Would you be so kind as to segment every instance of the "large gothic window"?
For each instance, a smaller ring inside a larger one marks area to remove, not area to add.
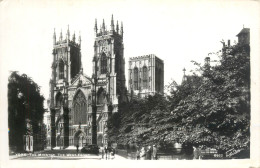
[[[102,87],[98,90],[97,95],[97,104],[104,104],[105,97],[104,90]]]
[[[87,105],[85,97],[83,93],[81,92],[83,91],[79,91],[74,98],[73,104],[73,108],[74,114],[73,113],[74,119],[74,124],[86,124],[87,122]]]
[[[147,82],[148,84],[148,75],[147,68],[145,65],[143,68],[143,89],[147,89],[148,87]]]
[[[64,79],[64,63],[61,59],[59,62],[59,79]]]
[[[104,52],[101,56],[101,74],[106,74],[107,72],[107,58]]]
[[[138,68],[134,68],[134,90],[138,90]]]
[[[62,99],[62,94],[59,92],[56,96],[56,107],[59,108],[61,107],[63,98]]]

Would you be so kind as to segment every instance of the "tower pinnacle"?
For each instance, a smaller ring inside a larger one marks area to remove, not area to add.
[[[60,34],[60,39],[58,40],[62,41],[63,37],[62,36],[62,28]]]
[[[97,19],[95,19],[95,22],[94,31],[96,35],[98,30],[97,25]]]
[[[123,22],[121,22],[121,29],[120,33],[122,36],[123,38]]]
[[[103,18],[102,29],[103,34],[105,31],[105,23]]]
[[[75,38],[76,40],[75,35],[75,30],[72,38],[72,41],[75,42]]]
[[[79,37],[78,40],[80,46],[81,44],[81,33],[79,31]]]
[[[66,37],[67,41],[71,40],[70,39],[70,36],[69,25],[68,26]]]
[[[116,30],[117,34],[119,32],[119,28],[118,19],[117,21]]]
[[[53,41],[53,45],[57,44],[56,43],[56,37],[55,28],[54,28]]]
[[[111,24],[111,30],[109,31],[114,32],[114,24],[113,15],[112,13]]]

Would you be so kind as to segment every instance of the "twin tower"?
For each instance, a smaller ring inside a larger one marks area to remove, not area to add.
[[[82,146],[87,143],[91,145],[92,139],[92,121],[93,103],[95,103],[96,111],[96,124],[97,138],[96,136],[98,146],[107,144],[107,138],[105,130],[109,113],[118,111],[118,105],[120,102],[127,101],[127,91],[125,85],[125,63],[124,54],[123,31],[123,27],[122,22],[119,29],[118,20],[115,26],[114,20],[112,15],[110,30],[107,30],[104,20],[100,28],[98,28],[96,19],[94,29],[95,36],[94,45],[94,53],[92,63],[93,71],[91,76],[87,76],[83,72],[84,67],[81,60],[81,35],[76,42],[75,32],[71,39],[69,27],[64,39],[61,31],[58,39],[54,30],[53,39],[53,49],[52,74],[50,82],[50,93],[48,103],[50,113],[49,120],[48,145],[52,147],[64,148],[77,145]]]
[[[57,39],[55,31],[53,37],[53,49],[52,74],[50,82],[50,92],[48,103],[50,114],[48,117],[48,121],[47,145],[53,147],[64,148],[77,145],[81,146],[95,142],[100,146],[107,144],[108,140],[106,133],[108,115],[114,112],[118,112],[118,104],[128,101],[125,75],[125,65],[123,35],[123,26],[122,22],[119,29],[118,21],[115,23],[112,15],[110,26],[110,30],[107,30],[104,20],[98,28],[96,19],[94,29],[95,36],[94,45],[94,53],[92,63],[92,75],[88,76],[83,73],[84,67],[81,60],[81,36],[78,37],[78,41],[76,41],[75,32],[71,38],[68,26],[66,35],[63,39],[62,31]],[[128,71],[129,75],[129,94],[143,97],[157,93],[163,93],[163,80],[164,72],[163,61],[154,55],[145,55],[147,56],[132,57],[129,61],[129,67]]]

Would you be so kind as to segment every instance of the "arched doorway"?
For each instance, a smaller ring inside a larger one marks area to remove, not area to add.
[[[78,130],[74,135],[74,146],[80,145],[79,146],[79,147],[83,147],[86,143],[86,137],[85,133],[80,130]]]

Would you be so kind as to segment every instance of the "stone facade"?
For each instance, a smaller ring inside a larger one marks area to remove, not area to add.
[[[115,29],[113,17],[112,15],[111,24],[111,30],[106,30],[104,20],[100,30],[98,30],[96,21],[94,30],[95,30],[94,52],[93,61],[93,73],[91,78],[83,73],[83,69],[81,61],[81,37],[78,38],[78,42],[76,42],[75,33],[70,40],[70,32],[68,28],[65,40],[60,32],[60,38],[56,41],[56,34],[54,31],[53,40],[53,52],[52,75],[50,82],[50,93],[48,103],[50,114],[50,144],[52,148],[55,147],[65,148],[69,146],[75,146],[77,143],[80,147],[87,143],[92,144],[92,111],[93,103],[95,103],[97,107],[97,143],[99,146],[107,143],[107,139],[105,134],[106,122],[108,118],[109,112],[118,112],[118,102],[127,101],[125,82],[125,65],[124,56],[123,33],[123,27],[122,23],[119,31],[118,21]]]
[[[129,79],[128,84],[129,94],[135,96],[144,97],[148,95],[153,95],[156,93],[163,94],[164,92],[164,62],[156,56],[153,54],[149,54],[151,55],[147,55],[135,57],[131,57],[129,61],[129,71],[128,69]]]

